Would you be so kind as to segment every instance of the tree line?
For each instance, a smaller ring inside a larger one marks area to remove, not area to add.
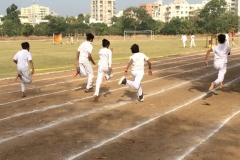
[[[59,16],[55,16],[47,15],[44,19],[50,21],[47,23],[43,23],[37,24],[33,26],[29,24],[21,24],[19,17],[20,12],[15,4],[13,4],[6,9],[6,16],[2,18],[3,23],[0,27],[0,36],[18,36],[22,35],[27,36],[33,35],[40,36],[52,36],[53,33],[57,34],[62,33],[63,35],[74,34],[83,34],[87,32],[92,32],[96,35],[123,35],[123,32],[127,30],[153,30],[155,34],[171,35],[184,34],[215,34],[230,31],[233,27],[237,33],[238,27],[239,17],[234,13],[228,10],[226,0],[212,0],[207,3],[203,9],[194,11],[190,13],[191,15],[190,17],[183,19],[177,17],[173,18],[168,22],[164,23],[164,22],[154,20],[144,9],[136,7],[130,7],[124,10],[122,17],[112,17],[112,25],[110,26],[104,23],[89,23],[90,16],[88,13],[87,15],[79,14],[76,18],[72,16],[66,18]]]

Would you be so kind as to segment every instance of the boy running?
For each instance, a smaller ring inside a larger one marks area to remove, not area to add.
[[[92,44],[94,37],[91,33],[87,33],[89,34],[86,34],[86,41],[81,44],[77,50],[76,55],[76,61],[75,65],[79,65],[79,67],[73,74],[74,78],[78,73],[81,77],[86,77],[88,73],[88,80],[87,85],[85,91],[85,93],[89,93],[89,92],[93,91],[92,84],[94,75],[93,74],[93,69],[91,63],[94,65],[95,65],[95,63],[91,55],[93,48]]]
[[[102,41],[102,45],[103,47],[99,52],[99,59],[100,57],[98,64],[98,74],[96,82],[96,89],[94,95],[94,102],[97,102],[99,97],[98,98],[99,94],[100,86],[104,78],[105,81],[110,78],[113,77],[112,70],[112,50],[108,49],[110,45],[110,43],[107,39],[103,39]]]
[[[183,43],[183,47],[186,48],[187,36],[184,34],[183,33],[181,40]]]
[[[132,68],[131,72],[133,77],[134,77],[134,81],[127,80],[124,75],[118,82],[119,86],[121,84],[127,85],[132,88],[136,90],[138,90],[139,101],[142,102],[144,101],[144,99],[141,85],[141,81],[143,77],[144,73],[144,62],[145,60],[148,64],[149,68],[148,74],[151,75],[152,75],[151,67],[151,63],[148,57],[143,53],[139,52],[139,47],[137,44],[133,44],[131,48],[131,50],[133,55],[131,56],[130,57],[130,61],[127,66],[125,72],[126,76],[127,75],[128,69],[132,64]]]
[[[28,42],[25,42],[21,44],[23,50],[17,52],[13,58],[13,62],[17,64],[18,73],[17,75],[17,79],[19,76],[21,80],[21,84],[22,98],[26,96],[25,93],[25,84],[29,84],[33,82],[32,81],[31,75],[35,74],[34,73],[34,67],[31,54],[29,51],[30,50],[30,46]],[[29,61],[32,71],[30,74],[28,63]]]
[[[214,52],[214,68],[220,71],[218,73],[218,78],[213,82],[211,84],[209,88],[209,91],[213,90],[213,89],[215,86],[220,84],[220,88],[224,87],[223,86],[223,82],[227,67],[227,59],[230,54],[231,49],[229,45],[225,43],[226,39],[226,36],[222,34],[218,35],[218,40],[219,44],[211,49],[207,51],[205,59],[205,64],[208,65],[208,61],[207,60],[210,53],[210,52]]]

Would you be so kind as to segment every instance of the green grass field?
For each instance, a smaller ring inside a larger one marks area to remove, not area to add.
[[[108,38],[111,42],[110,48],[113,48],[113,63],[128,62],[128,59],[131,54],[130,49],[131,45],[135,43],[140,46],[140,51],[144,53],[151,58],[156,58],[156,57],[173,55],[187,53],[191,53],[196,52],[202,50],[208,50],[205,48],[206,42],[205,38],[195,40],[197,47],[195,48],[189,48],[189,39],[187,43],[187,48],[183,48],[179,37],[175,38],[164,38],[164,37],[160,40],[152,40],[154,41],[146,40],[129,40],[125,41],[121,40],[112,40]],[[35,68],[35,74],[56,71],[73,69],[75,60],[76,51],[79,45],[80,44],[68,45],[64,45],[58,44],[52,45],[52,41],[48,40],[44,41],[28,41],[30,44],[30,51],[32,55]],[[0,74],[0,78],[6,78],[15,76],[17,72],[16,66],[13,62],[13,57],[17,51],[21,50],[21,41],[2,41],[0,44],[1,51],[0,66],[1,67]],[[92,54],[94,59],[97,63],[98,57],[98,52],[101,47],[101,40],[96,38],[92,44],[94,48]]]

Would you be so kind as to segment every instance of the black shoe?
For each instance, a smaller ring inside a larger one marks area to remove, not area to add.
[[[119,79],[118,85],[122,84],[126,85],[126,79],[124,75],[120,80]]]
[[[140,95],[138,100],[141,102],[143,102],[144,101],[144,97],[142,93],[141,97]]]

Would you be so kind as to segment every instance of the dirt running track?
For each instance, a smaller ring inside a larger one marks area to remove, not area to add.
[[[142,84],[145,97],[144,102],[138,102],[136,92],[128,87],[116,85],[123,72],[127,63],[113,65],[115,74],[106,87],[102,86],[101,91],[101,96],[98,103],[93,102],[93,93],[84,93],[84,89],[87,79],[78,77],[72,78],[71,71],[35,76],[33,84],[27,86],[26,97],[21,99],[20,85],[19,80],[16,84],[12,79],[0,81],[0,160],[52,160],[73,159],[92,160],[97,159],[120,160],[178,160],[182,159],[189,160],[240,160],[240,154],[240,62],[240,48],[233,48],[228,64],[228,70],[224,80],[225,85],[223,89],[216,88],[213,92],[207,92],[210,83],[218,77],[210,59],[211,66],[205,67],[203,60],[206,52],[152,59],[153,67],[153,76],[145,75]],[[97,68],[94,67],[95,75],[94,82],[97,75]],[[130,73],[127,78],[132,79]]]

